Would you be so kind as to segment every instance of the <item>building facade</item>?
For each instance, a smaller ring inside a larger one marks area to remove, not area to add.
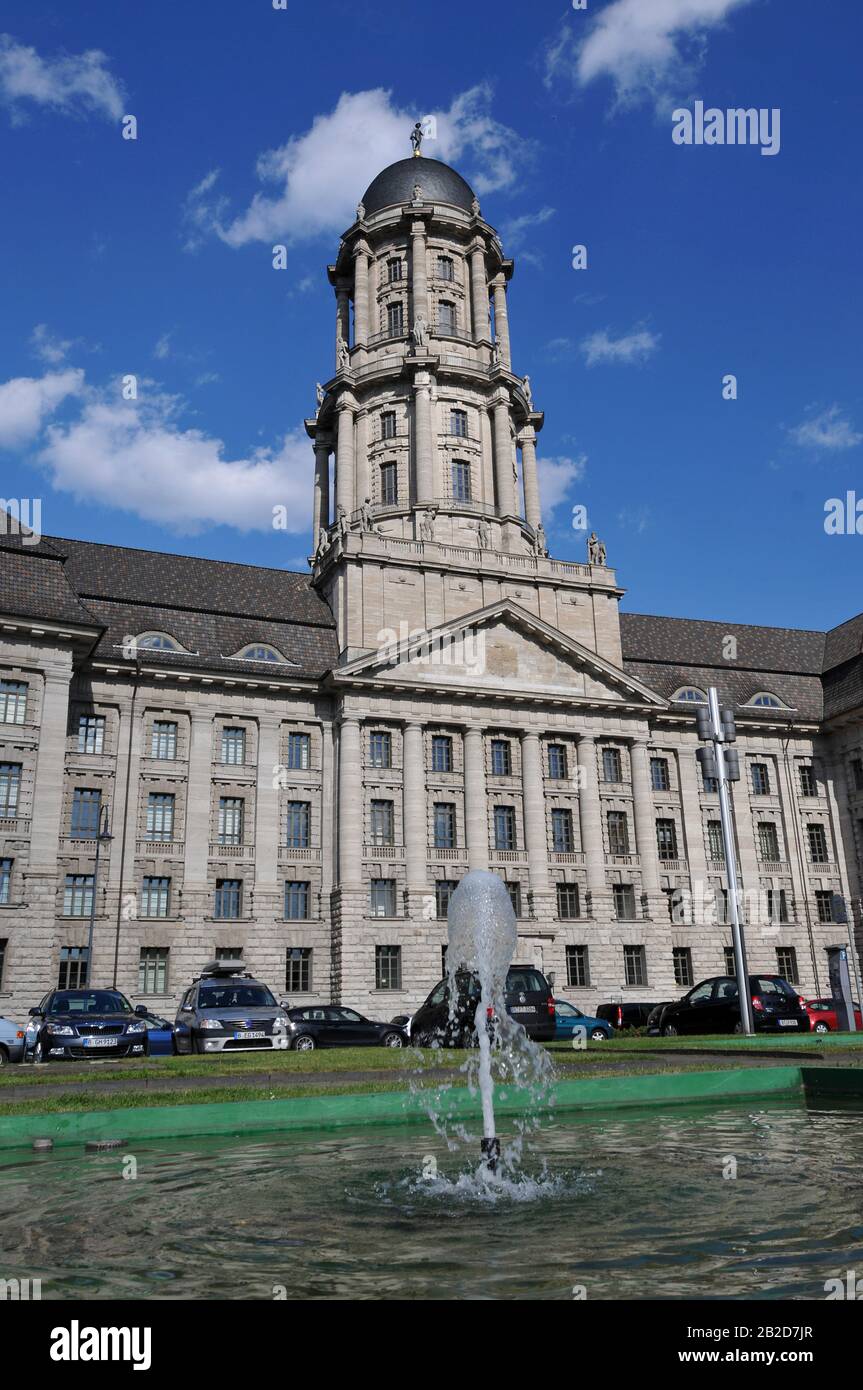
[[[292,1003],[332,998],[383,1018],[415,1007],[441,976],[448,896],[469,868],[490,868],[506,879],[519,922],[519,956],[555,974],[556,990],[588,1008],[605,999],[675,997],[701,977],[726,971],[731,942],[717,795],[699,777],[694,709],[712,683],[737,716],[742,777],[733,792],[751,969],[783,974],[811,995],[827,992],[827,946],[845,943],[858,926],[863,833],[863,616],[825,634],[620,613],[622,591],[598,541],[581,564],[553,559],[545,546],[535,446],[543,421],[528,378],[515,372],[507,306],[513,266],[469,186],[447,165],[417,156],[388,167],[370,185],[327,273],[335,291],[334,369],[306,426],[315,456],[311,575],[31,535],[9,521],[0,550],[0,1011],[19,1017],[53,985],[116,984],[133,999],[169,1013],[192,977],[212,955],[237,955]],[[93,955],[86,948],[94,901]]]

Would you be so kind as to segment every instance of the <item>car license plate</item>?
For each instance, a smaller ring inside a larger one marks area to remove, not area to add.
[[[117,1039],[113,1037],[91,1037],[83,1039],[84,1047],[107,1047],[116,1045]]]
[[[798,1021],[794,1019],[780,1019],[779,1022],[780,1027],[798,1027]]]
[[[245,1032],[235,1032],[234,1036],[234,1040],[246,1040],[266,1038],[267,1034],[263,1031],[249,1031]]]
[[[510,1011],[514,1014],[519,1014],[534,1013],[534,1008],[531,1006],[520,1007],[522,1006],[514,1006]]]

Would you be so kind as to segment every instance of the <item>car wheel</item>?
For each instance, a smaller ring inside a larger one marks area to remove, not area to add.
[[[402,1036],[398,1033],[392,1032],[384,1035],[382,1042],[383,1046],[390,1048],[401,1048],[403,1044]]]
[[[310,1035],[301,1035],[295,1039],[293,1044],[294,1050],[301,1051],[314,1051],[317,1045],[315,1039]]]
[[[594,1028],[590,1034],[590,1039],[596,1041],[604,1041],[608,1039],[608,1034],[602,1029]]]
[[[812,1030],[813,1032],[821,1034],[829,1033],[830,1031],[829,1025],[825,1021],[820,1021],[813,1025]]]
[[[663,1024],[662,1031],[662,1035],[668,1037],[674,1037],[678,1036],[678,1030],[675,1024],[671,1023]]]

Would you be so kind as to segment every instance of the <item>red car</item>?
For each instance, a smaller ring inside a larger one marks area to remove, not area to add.
[[[809,1018],[811,1031],[817,1033],[825,1033],[838,1030],[837,1001],[830,998],[803,1001]],[[855,1019],[858,1030],[863,1030],[863,1016],[861,1016],[860,1005],[854,1002]]]

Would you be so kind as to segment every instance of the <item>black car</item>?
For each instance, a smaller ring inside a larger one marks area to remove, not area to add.
[[[633,1001],[626,1002],[606,1003],[598,1005],[595,1011],[596,1017],[606,1021],[617,1030],[646,1026],[651,1013],[656,1007],[655,1002]]]
[[[716,976],[701,982],[679,1001],[666,1006],[662,1016],[662,1035],[738,1033],[742,1031],[737,980],[729,976]],[[804,1001],[780,975],[749,975],[753,1020],[756,1032],[809,1032],[810,1024]]]
[[[107,989],[84,988],[55,990],[46,994],[38,1006],[30,1009],[24,1047],[24,1060],[39,1063],[57,1059],[121,1058],[135,1055],[143,1057],[146,1047],[146,1025],[122,993]]]
[[[654,1005],[646,1021],[647,1033],[648,1036],[659,1036],[661,1033],[662,1014],[671,1001],[663,1001]]]
[[[312,1050],[318,1047],[339,1046],[380,1046],[399,1048],[405,1046],[407,1039],[405,1025],[371,1021],[350,1008],[338,1005],[309,1005],[288,1010],[289,1046],[297,1051]]]
[[[446,1046],[463,1047],[473,1045],[476,1037],[475,1014],[482,995],[478,976],[465,971],[456,974],[457,999],[453,1020],[450,1019],[450,995],[448,978],[441,980],[412,1017],[410,1025],[410,1040],[417,1046],[430,1046],[436,1043]],[[551,987],[542,972],[532,966],[515,964],[508,969],[505,990],[506,1012],[524,1027],[529,1037],[538,1041],[554,1040],[556,1028],[554,1000]]]
[[[174,1043],[178,1053],[214,1053],[255,1050],[286,1050],[289,1044],[288,1016],[285,1009],[279,1005],[268,987],[247,973],[242,962],[215,960],[208,964],[183,997],[174,1023]]]

